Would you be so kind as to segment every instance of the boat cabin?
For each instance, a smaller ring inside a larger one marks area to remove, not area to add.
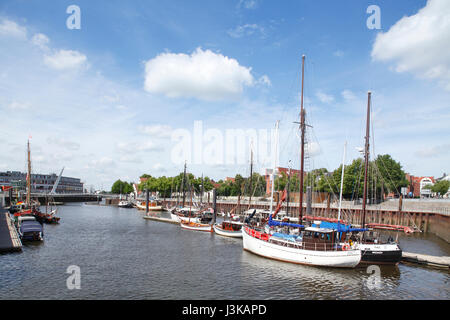
[[[222,228],[223,230],[232,231],[239,231],[242,229],[243,223],[230,221],[223,221],[222,224]]]
[[[306,250],[331,250],[334,248],[336,240],[336,231],[332,229],[312,227],[306,227],[303,233],[303,245]]]

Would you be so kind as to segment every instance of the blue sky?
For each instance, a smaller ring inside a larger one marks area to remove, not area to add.
[[[25,170],[25,139],[32,134],[33,166],[35,171],[57,172],[65,165],[65,175],[81,177],[86,184],[107,189],[116,178],[135,180],[143,172],[155,175],[172,175],[182,170],[182,164],[174,161],[172,153],[175,144],[172,133],[181,128],[193,133],[194,121],[202,121],[203,129],[216,129],[223,133],[228,129],[272,130],[276,120],[280,120],[279,165],[286,166],[291,159],[293,167],[298,167],[298,139],[293,121],[298,121],[301,55],[306,54],[305,103],[309,121],[313,128],[310,137],[312,158],[309,168],[324,167],[335,169],[341,161],[344,141],[349,141],[348,162],[359,155],[355,148],[363,145],[367,90],[373,91],[374,154],[390,153],[410,174],[439,176],[449,171],[450,75],[449,24],[450,7],[443,1],[270,1],[266,0],[220,1],[23,1],[3,0],[0,4],[0,138],[0,170]],[[218,179],[238,173],[248,174],[248,162],[231,164],[189,163],[193,174],[205,174]],[[66,8],[74,3],[81,9],[81,30],[66,28]],[[371,30],[366,27],[367,7],[374,4],[380,7],[381,30]],[[260,171],[271,166],[272,161],[269,155],[256,164]]]

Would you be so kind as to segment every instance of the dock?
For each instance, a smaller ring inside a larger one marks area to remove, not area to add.
[[[22,251],[22,244],[16,229],[10,217],[8,212],[0,212],[0,252],[7,252]]]
[[[402,262],[408,262],[413,263],[430,266],[432,267],[445,268],[447,269],[450,268],[450,257],[446,256],[434,256],[422,254],[414,253],[402,252]]]
[[[147,216],[147,215],[143,217],[144,219],[157,221],[162,222],[175,224],[179,224],[179,222],[175,221],[174,220],[170,218],[166,218],[153,216]]]

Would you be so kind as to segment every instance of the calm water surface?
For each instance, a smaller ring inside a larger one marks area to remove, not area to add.
[[[45,241],[41,244],[26,244],[21,253],[0,255],[0,299],[403,299],[450,299],[449,272],[412,265],[381,266],[381,282],[373,286],[365,267],[347,270],[320,268],[296,265],[264,259],[242,250],[242,240],[225,238],[213,234],[184,230],[176,225],[142,219],[144,213],[133,209],[81,204],[69,204],[59,207],[60,225],[45,225]],[[450,255],[450,245],[432,235],[418,235],[408,236],[399,234],[400,244],[405,251],[440,255]],[[66,281],[70,275],[66,272],[69,265],[78,265],[81,271],[81,290],[67,290]]]

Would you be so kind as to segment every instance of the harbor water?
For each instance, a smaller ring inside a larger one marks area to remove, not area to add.
[[[396,266],[380,266],[380,275],[370,272],[365,266],[354,269],[341,269],[321,268],[297,265],[264,259],[242,249],[242,240],[222,237],[215,234],[183,230],[178,225],[142,219],[145,213],[137,210],[80,203],[59,206],[60,225],[44,225],[45,242],[37,244],[24,244],[22,252],[0,255],[0,299],[251,299],[397,299],[401,300],[422,299],[450,299],[449,271],[408,264],[400,264]],[[450,245],[433,235],[416,234],[412,235],[399,234],[400,245],[404,251],[437,255],[450,255]],[[70,266],[78,266],[80,271],[80,289],[69,289],[67,283],[71,273],[66,272]]]

